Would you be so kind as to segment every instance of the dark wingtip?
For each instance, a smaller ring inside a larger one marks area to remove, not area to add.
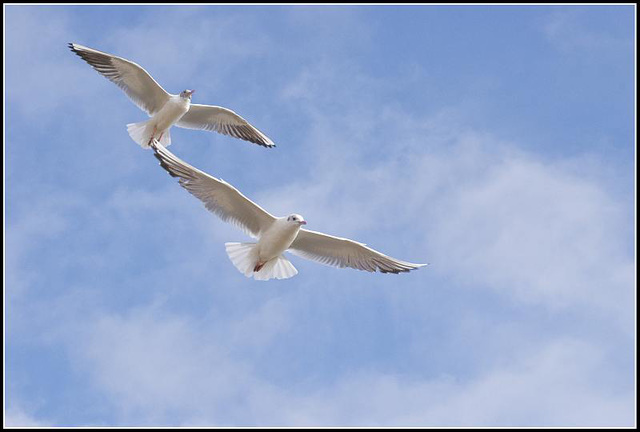
[[[245,140],[250,142],[266,148],[271,148],[276,147],[276,145],[272,143],[268,143],[263,141],[253,140]]]
[[[74,43],[68,43],[68,46],[71,51],[75,54],[84,59],[84,58],[81,51],[76,48]]]
[[[162,165],[163,160],[158,151],[156,146],[154,142],[152,142],[151,141],[150,146],[153,151],[154,155],[160,162]]]
[[[154,157],[159,161],[159,165],[172,177],[179,177],[177,174],[173,173],[170,167],[160,154],[156,145],[155,142],[151,142],[150,145],[154,153]]]

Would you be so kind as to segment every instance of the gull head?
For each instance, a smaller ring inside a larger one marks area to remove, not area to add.
[[[292,214],[287,217],[287,222],[294,224],[301,225],[306,225],[307,223],[301,215],[297,214]]]
[[[180,93],[180,97],[182,98],[191,100],[192,94],[196,91],[187,89]]]

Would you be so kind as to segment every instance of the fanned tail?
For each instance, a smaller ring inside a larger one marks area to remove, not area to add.
[[[152,131],[147,132],[148,121],[143,122],[127,124],[127,130],[131,138],[143,148],[149,148],[149,144],[150,136]]]
[[[285,257],[281,255],[265,263],[258,271],[254,271],[259,260],[258,254],[256,248],[256,243],[241,243],[234,242],[225,244],[226,251],[230,259],[236,268],[247,277],[253,277],[257,280],[282,279],[290,278],[298,273],[294,266]]]
[[[149,143],[154,128],[149,124],[149,120],[142,122],[127,124],[127,130],[131,138],[143,148],[150,148]],[[162,133],[162,137],[159,141],[162,146],[166,148],[171,144],[170,130],[168,129]],[[156,137],[160,135],[158,132]]]
[[[272,259],[266,263],[264,265],[259,271],[254,273],[253,275],[256,280],[268,280],[273,278],[278,279],[287,279],[297,274],[298,272],[291,262],[283,256],[281,255]]]
[[[256,243],[244,243],[230,242],[225,244],[226,252],[232,262],[237,269],[247,277],[251,277],[253,274],[253,270],[258,260],[257,252],[255,248]]]

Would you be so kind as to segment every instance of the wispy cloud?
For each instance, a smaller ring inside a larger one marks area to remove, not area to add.
[[[241,146],[198,145],[200,137],[176,143],[172,150],[195,166],[231,182],[274,214],[302,213],[314,229],[353,238],[401,259],[431,262],[431,267],[397,277],[324,267],[292,257],[301,274],[290,280],[258,286],[237,273],[224,254],[223,242],[246,239],[242,233],[221,222],[158,167],[156,161],[127,140],[124,126],[137,111],[115,87],[65,51],[64,41],[85,35],[66,14],[17,17],[16,23],[50,22],[44,33],[64,37],[59,57],[48,52],[56,41],[41,41],[37,64],[91,83],[69,100],[64,93],[50,93],[37,110],[13,93],[8,99],[16,127],[39,112],[50,112],[52,128],[10,134],[7,226],[8,398],[31,401],[33,394],[16,385],[16,371],[45,371],[59,381],[37,375],[40,394],[64,395],[35,405],[14,405],[8,415],[17,423],[140,425],[389,425],[560,426],[631,425],[634,413],[633,364],[634,266],[630,201],[618,192],[612,166],[588,158],[548,156],[486,127],[471,126],[473,89],[461,89],[447,104],[400,101],[396,96],[420,85],[427,72],[411,75],[415,63],[398,66],[393,73],[373,72],[350,55],[354,48],[371,49],[373,33],[364,33],[332,52],[331,46],[358,29],[371,29],[357,12],[324,11],[327,22],[316,21],[310,9],[294,9],[278,18],[287,31],[269,33],[262,9],[211,14],[211,9],[133,9],[128,22],[82,42],[139,60],[166,86],[183,86],[187,77],[204,82],[211,74],[210,91],[242,101],[270,101],[252,107],[281,130],[287,144],[266,155]],[[33,135],[63,133],[54,147],[33,139]],[[24,68],[29,57],[14,47],[7,58]],[[100,399],[100,415],[83,416],[92,399]],[[162,19],[184,24],[194,31],[157,26]],[[306,36],[290,46],[280,42],[293,34]],[[269,66],[240,74],[257,61]],[[64,363],[66,370],[45,360],[49,355]],[[72,119],[52,114],[62,106]],[[14,42],[25,30],[11,27]],[[31,93],[22,80],[13,89]],[[288,66],[279,70],[274,59]]]
[[[139,14],[133,26],[122,27],[100,39],[105,45],[104,50],[117,50],[119,55],[133,60],[142,65],[170,92],[177,93],[194,80],[203,68],[214,71],[204,81],[198,78],[199,93],[214,95],[228,91],[226,82],[237,67],[248,61],[255,62],[265,57],[274,47],[268,36],[258,30],[259,14],[244,13],[204,14],[207,7],[187,7],[183,8],[150,8]],[[240,89],[228,89],[236,92]],[[196,84],[189,84],[195,88]]]
[[[119,412],[118,424],[295,425],[499,425],[624,425],[633,411],[632,397],[603,389],[592,379],[607,363],[607,356],[596,346],[576,339],[558,338],[536,346],[536,354],[521,353],[506,365],[497,364],[481,375],[465,380],[445,375],[427,379],[373,370],[363,370],[345,373],[334,384],[292,385],[289,389],[271,384],[260,377],[250,358],[237,355],[250,340],[266,331],[254,326],[249,340],[225,337],[223,333],[183,315],[168,314],[152,306],[137,309],[126,315],[105,315],[90,323],[70,347],[95,385],[107,393]],[[231,330],[244,328],[254,318],[249,317],[231,325]],[[269,311],[263,322],[270,323],[279,316],[280,311]]]
[[[591,53],[593,55],[601,55],[613,50],[627,49],[631,48],[630,41],[616,33],[623,27],[604,30],[598,28],[597,23],[588,21],[592,18],[587,13],[586,9],[577,7],[558,9],[550,14],[543,27],[543,31],[548,41],[563,52]],[[611,11],[603,11],[603,19],[612,19],[606,15]],[[617,14],[619,18],[626,19],[625,15]],[[624,6],[620,4],[619,8],[633,7],[630,5]],[[618,24],[625,24],[621,20]]]
[[[369,164],[354,163],[367,157],[366,128],[362,138],[336,139],[316,151],[327,154],[318,158],[310,177],[282,187],[267,188],[257,199],[271,210],[303,209],[306,216],[328,232],[364,240],[378,239],[382,250],[396,248],[406,258],[425,257],[434,264],[426,271],[458,281],[460,295],[467,289],[493,291],[518,305],[540,305],[552,316],[569,309],[580,320],[618,321],[614,333],[626,340],[632,324],[633,262],[625,251],[623,204],[611,198],[592,176],[583,177],[565,169],[566,163],[548,163],[486,133],[457,129],[457,123],[444,115],[422,119],[387,110],[379,115],[366,111],[371,129],[385,118],[405,118],[386,127],[408,140],[400,146],[387,148],[386,159]],[[630,394],[613,392],[592,378],[606,366],[610,348],[601,345],[600,335],[579,337],[558,334],[543,342],[533,341],[516,348],[498,343],[499,350],[487,358],[486,367],[466,378],[446,374],[420,379],[419,369],[407,374],[363,369],[339,373],[337,382],[315,382],[287,387],[276,385],[255,360],[264,358],[302,323],[301,311],[310,306],[299,296],[289,294],[282,300],[272,299],[225,320],[215,321],[220,327],[212,331],[211,318],[195,318],[168,310],[166,304],[136,307],[123,314],[106,312],[95,315],[85,326],[81,342],[62,339],[82,369],[115,405],[119,424],[428,425],[563,425],[622,424],[632,413]],[[184,194],[185,200],[160,200],[161,193],[116,193],[106,202],[134,226],[146,212],[172,214],[189,196],[177,187],[170,195]],[[181,236],[164,237],[163,249],[189,252],[166,262],[162,274],[174,273],[186,262],[197,258],[198,249],[187,248]],[[343,120],[331,113],[315,113],[319,124],[340,124]],[[309,137],[310,144],[320,146],[329,130],[317,127]],[[196,203],[188,210],[206,222],[211,217]],[[221,261],[207,268],[229,271]],[[304,269],[307,282],[315,270],[310,266]],[[527,332],[516,323],[515,335]],[[423,279],[414,289],[428,289]],[[181,231],[191,228],[176,219]],[[403,158],[410,145],[411,161]],[[417,340],[415,350],[425,349]]]
[[[449,109],[430,117],[421,118],[387,107],[374,108],[369,96],[379,91],[373,82],[364,84],[357,74],[349,74],[350,81],[356,83],[351,92],[342,90],[347,106],[338,112],[323,108],[330,104],[321,97],[322,89],[301,84],[310,81],[310,71],[305,71],[284,93],[289,97],[297,86],[306,89],[305,101],[315,100],[314,123],[319,125],[311,131],[307,140],[317,162],[311,178],[265,194],[266,201],[275,208],[299,208],[306,216],[331,230],[341,229],[343,234],[357,234],[359,230],[382,229],[387,225],[415,229],[408,254],[435,262],[432,271],[445,273],[475,286],[480,284],[507,292],[519,301],[542,303],[553,309],[571,306],[596,308],[620,319],[623,328],[630,328],[634,311],[628,307],[633,296],[634,267],[627,235],[632,222],[625,208],[627,202],[613,196],[598,179],[598,171],[604,168],[582,159],[549,161],[519,149],[518,143],[505,142],[486,132],[469,129],[458,120],[465,115]],[[328,86],[339,79],[340,73],[329,74],[321,67],[314,80]],[[386,136],[399,137],[394,142],[385,141]],[[370,153],[384,157],[369,158]]]
[[[12,108],[11,114],[20,114],[30,117],[34,124],[49,123],[50,119],[46,114],[65,105],[70,105],[83,90],[76,77],[71,59],[61,59],[66,48],[65,44],[71,37],[70,23],[67,14],[63,12],[48,15],[46,20],[42,18],[47,12],[36,7],[18,6],[8,6],[12,19],[7,20],[5,59],[12,66],[6,70],[6,81],[11,84],[6,90],[7,102]],[[36,123],[35,116],[40,120]],[[35,27],[38,31],[34,32]]]
[[[4,425],[11,427],[44,427],[51,426],[51,424],[43,420],[35,418],[23,411],[23,409],[14,405],[5,410],[4,417]]]

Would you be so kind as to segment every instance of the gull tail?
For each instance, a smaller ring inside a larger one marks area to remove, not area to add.
[[[256,243],[243,243],[231,242],[229,243],[225,243],[226,252],[232,262],[237,269],[247,277],[251,277],[255,266],[258,260],[258,256],[256,248]]]
[[[280,279],[287,279],[297,274],[298,272],[291,262],[281,255],[268,261],[257,270],[259,271],[253,271],[257,268],[258,260],[258,252],[256,247],[256,243],[225,243],[226,251],[230,259],[236,268],[247,277],[253,277],[257,280],[268,280],[273,278]]]
[[[127,130],[131,138],[143,148],[150,148],[149,143],[153,132],[153,128],[151,125],[149,120],[142,122],[127,124]],[[171,143],[170,130],[166,129],[162,135],[162,137],[159,141],[163,147],[168,147]],[[159,136],[159,133],[155,134]]]
[[[268,280],[273,278],[280,279],[287,279],[297,274],[298,272],[291,262],[282,255],[272,259],[263,265],[261,269],[253,274],[255,280]]]

